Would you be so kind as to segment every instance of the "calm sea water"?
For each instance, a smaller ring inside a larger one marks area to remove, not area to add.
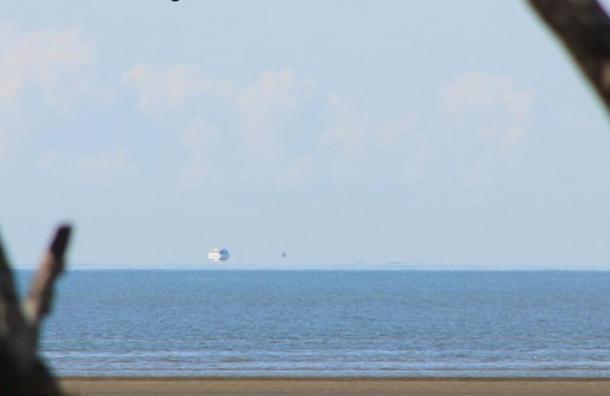
[[[44,356],[61,375],[227,376],[516,376],[610,376],[610,273],[600,272],[352,271],[71,271],[61,281],[55,310],[45,326],[43,338]],[[22,282],[28,274],[20,273]]]

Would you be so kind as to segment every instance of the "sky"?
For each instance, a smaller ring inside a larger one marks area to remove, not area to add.
[[[0,19],[0,232],[13,264],[21,269],[36,265],[56,224],[67,220],[77,228],[69,257],[72,268],[393,268],[397,266],[502,269],[544,268],[567,269],[610,269],[610,133],[607,115],[560,45],[522,1],[469,0],[457,2],[373,1],[274,1],[134,0],[127,2],[57,0],[41,2],[5,2]],[[207,252],[215,246],[229,248],[233,257],[224,264],[207,263]]]

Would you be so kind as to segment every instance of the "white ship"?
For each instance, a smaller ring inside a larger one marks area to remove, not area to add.
[[[208,259],[211,261],[215,262],[226,261],[230,258],[230,254],[227,248],[213,248],[208,254]]]

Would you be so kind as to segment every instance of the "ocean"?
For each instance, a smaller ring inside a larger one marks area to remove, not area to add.
[[[57,374],[71,376],[270,376],[495,377],[610,377],[610,272],[512,271],[269,271],[203,270],[199,271],[129,270],[86,271],[70,270],[60,281],[51,317],[45,323],[42,336],[42,354]],[[31,273],[21,271],[18,276],[22,285]]]

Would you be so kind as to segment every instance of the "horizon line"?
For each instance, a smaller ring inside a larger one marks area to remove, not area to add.
[[[392,266],[388,265],[363,265],[359,266],[351,265],[298,265],[290,266],[284,265],[280,266],[240,265],[213,265],[209,264],[199,265],[176,265],[166,264],[164,265],[147,265],[143,266],[131,265],[115,265],[111,266],[99,265],[78,265],[66,267],[66,271],[92,271],[115,270],[144,271],[148,270],[179,271],[197,270],[204,271],[414,271],[457,272],[475,271],[486,272],[534,272],[538,271],[569,272],[610,272],[610,266],[606,267],[593,266],[569,267],[541,266],[500,266],[496,267],[480,266],[463,266],[439,265],[435,266],[415,265]],[[15,270],[35,271],[37,266],[14,266]]]

